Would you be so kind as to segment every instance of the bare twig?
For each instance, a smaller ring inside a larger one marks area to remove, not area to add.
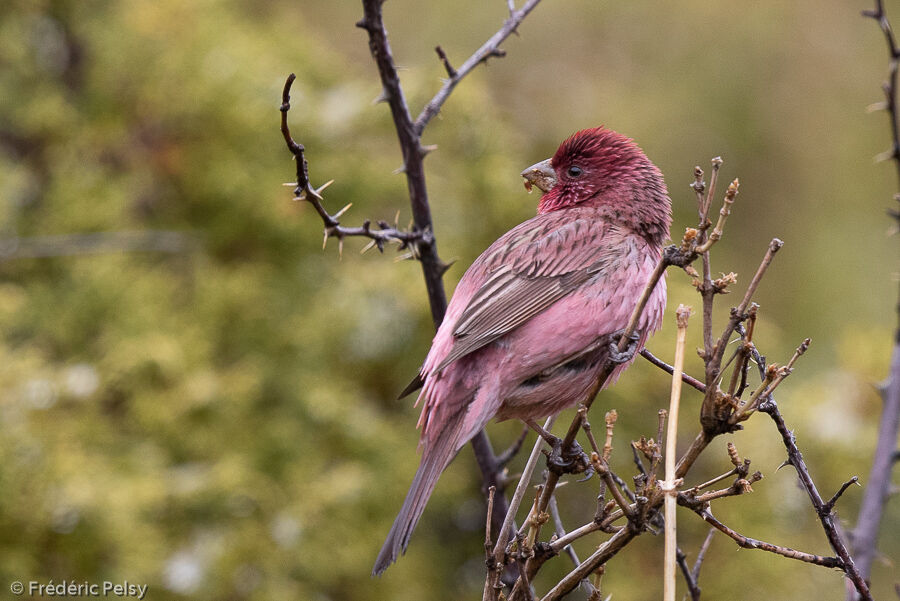
[[[550,514],[554,522],[556,537],[561,538],[565,536],[566,532],[561,520],[556,499],[554,496],[549,505]],[[567,545],[562,549],[571,559],[576,568],[581,562],[577,554],[571,545]],[[584,590],[590,595],[593,595],[598,589],[591,583],[590,579],[584,579],[581,584]]]
[[[640,351],[641,356],[650,362],[671,375],[673,374],[674,368],[655,356],[648,350],[645,348]],[[682,373],[682,381],[702,393],[706,393],[706,386],[702,382],[686,373]]]
[[[815,485],[796,442],[795,436],[787,427],[774,399],[770,397],[759,406],[759,410],[769,415],[774,422],[781,436],[788,453],[788,463],[794,467],[800,479],[801,484],[808,495],[816,511],[829,542],[841,563],[840,567],[852,582],[861,598],[867,601],[872,600],[868,585],[856,566],[835,523],[835,517],[822,498]]]
[[[763,550],[796,560],[831,568],[843,568],[842,560],[836,557],[826,557],[808,553],[750,538],[740,534],[716,519],[708,509],[695,509],[696,513],[711,525],[731,538],[742,548]]]
[[[712,372],[712,381],[718,378],[721,361],[730,338],[736,327],[745,317],[753,295],[777,252],[781,249],[784,243],[779,238],[774,238],[769,244],[768,249],[755,274],[751,280],[745,293],[744,297],[738,307],[732,311],[732,315],[723,333],[712,349],[713,355],[711,364],[714,368]],[[711,382],[709,373],[707,379],[707,386]]]
[[[889,67],[889,78],[883,85],[883,90],[885,97],[885,103],[880,107],[885,109],[889,112],[892,143],[891,149],[879,157],[894,160],[899,184],[900,184],[900,119],[898,119],[897,101],[898,79],[898,60],[900,60],[900,50],[883,6],[883,0],[875,0],[873,10],[862,11],[862,15],[876,20],[884,35],[888,50],[890,60]]]
[[[731,213],[731,207],[738,192],[739,184],[738,178],[729,185],[717,224],[709,235],[705,242],[697,247],[696,252],[701,253],[706,253],[710,248],[714,244],[721,238],[726,220]]]
[[[706,538],[699,551],[691,572],[691,574],[695,583],[698,587],[698,593],[699,591],[699,576],[703,561],[710,546],[716,530],[714,528],[710,528]]]
[[[541,0],[528,0],[521,9],[515,10],[511,4],[509,17],[500,29],[477,50],[456,70],[449,68],[445,58],[441,57],[449,76],[439,91],[424,107],[414,123],[413,133],[417,136],[421,135],[429,121],[440,112],[441,108],[459,82],[481,63],[486,62],[488,58],[505,56],[505,52],[499,47],[518,27],[531,11],[539,4]]]
[[[484,546],[486,555],[486,559],[490,560],[492,552],[491,525],[491,519],[496,488],[492,486],[488,488],[488,509],[486,513],[485,538]]]
[[[853,476],[850,480],[846,481],[833,496],[823,507],[823,511],[826,511],[830,513],[839,499],[843,494],[851,485],[856,484],[858,485],[859,476]]]
[[[686,556],[682,550],[678,547],[676,558],[678,566],[681,571],[686,583],[692,601],[699,601],[701,592],[701,590],[688,565],[686,560]]]
[[[502,560],[506,545],[509,540],[509,535],[513,529],[515,515],[528,488],[545,440],[538,436],[511,500],[501,529],[498,535],[493,552],[498,561]],[[547,430],[551,429],[555,421],[555,416],[551,416],[545,421],[543,428]]]
[[[497,464],[502,467],[505,467],[520,451],[528,435],[530,428],[526,425],[525,425],[520,435],[513,443],[513,444],[497,456]]]
[[[599,546],[597,550],[576,568],[570,572],[561,580],[543,597],[540,601],[557,601],[577,586],[583,579],[588,577],[600,566],[604,564],[633,539],[639,533],[632,528],[626,527],[618,531],[608,540]]]
[[[451,65],[447,56],[442,47],[440,45],[435,47],[435,51],[443,65],[449,77],[452,78],[457,77],[458,73]]]

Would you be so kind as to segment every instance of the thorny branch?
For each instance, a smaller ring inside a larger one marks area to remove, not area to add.
[[[350,236],[363,236],[371,239],[370,245],[364,248],[364,252],[375,245],[382,253],[386,243],[394,242],[399,243],[401,249],[409,248],[418,249],[418,242],[429,242],[433,241],[429,231],[402,231],[383,221],[378,222],[379,229],[372,229],[371,222],[367,220],[359,227],[343,227],[338,220],[350,208],[349,204],[333,215],[324,208],[321,194],[332,182],[330,181],[318,188],[313,188],[310,182],[308,172],[308,163],[305,157],[305,147],[293,139],[287,122],[287,116],[290,109],[290,92],[295,76],[292,72],[285,82],[280,110],[282,114],[281,130],[286,143],[296,162],[297,182],[293,183],[295,200],[309,202],[320,216],[324,225],[324,236],[323,247],[330,237],[338,238],[339,248],[342,253],[344,238]]]
[[[852,542],[861,577],[869,579],[873,561],[877,553],[877,541],[881,520],[890,490],[893,460],[900,422],[900,302],[898,302],[898,325],[895,335],[889,374],[881,389],[883,403],[873,461],[861,503],[856,526],[852,533]],[[874,10],[864,11],[863,15],[875,19],[882,31],[888,48],[889,60],[888,80],[882,85],[885,101],[872,107],[886,109],[889,115],[889,124],[891,135],[891,149],[878,158],[893,160],[900,186],[900,112],[897,105],[898,83],[898,63],[900,59],[900,48],[884,9],[883,0],[875,0]],[[888,212],[896,222],[895,226],[900,229],[900,210],[895,207]],[[847,599],[853,601],[856,597],[854,591],[848,590]],[[894,201],[900,201],[900,194],[894,194]]]

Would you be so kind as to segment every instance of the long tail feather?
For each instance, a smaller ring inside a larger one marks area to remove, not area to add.
[[[460,446],[458,432],[461,424],[459,419],[457,423],[446,429],[431,446],[426,444],[423,452],[422,459],[402,507],[397,516],[374,565],[372,575],[377,576],[384,572],[406,550],[413,532],[436,485],[438,478],[454,457]]]

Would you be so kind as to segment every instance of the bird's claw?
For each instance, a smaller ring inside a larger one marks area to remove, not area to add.
[[[590,478],[593,472],[589,457],[584,452],[581,446],[575,441],[565,448],[563,448],[563,440],[556,438],[551,444],[552,449],[548,454],[545,450],[547,457],[547,465],[549,470],[560,475],[569,473],[574,474],[586,472],[586,480]]]
[[[624,329],[615,332],[610,336],[609,351],[609,358],[613,363],[618,364],[626,363],[632,359],[636,353],[639,340],[639,335],[634,331],[627,337],[628,345],[623,351],[619,351],[619,344],[625,333]]]

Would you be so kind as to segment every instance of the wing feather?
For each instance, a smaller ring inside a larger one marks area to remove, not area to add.
[[[563,221],[557,215],[549,214],[536,217],[508,233],[479,258],[489,275],[472,297],[453,327],[453,345],[435,369],[439,372],[458,359],[492,342],[518,327],[577,289],[606,268],[611,261],[622,235],[616,226],[587,214],[574,219],[570,216]]]

